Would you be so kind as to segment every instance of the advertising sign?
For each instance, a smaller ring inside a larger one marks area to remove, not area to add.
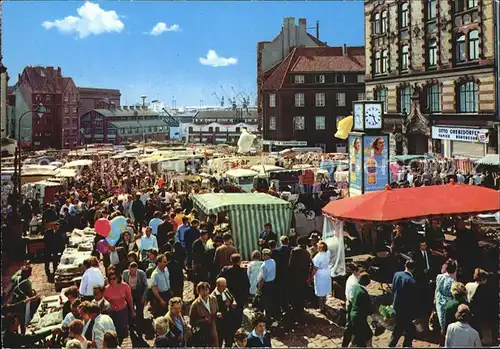
[[[478,143],[488,143],[488,129],[462,128],[447,127],[437,126],[432,126],[432,138],[436,139],[467,142]]]
[[[387,135],[375,136],[371,136],[365,135],[363,139],[364,188],[364,192],[369,192],[383,190],[386,184],[389,184],[389,140]]]
[[[362,186],[362,137],[355,135],[350,135],[348,140],[349,154],[349,192],[355,194],[361,194]]]

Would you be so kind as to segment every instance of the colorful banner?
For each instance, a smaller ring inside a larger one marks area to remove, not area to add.
[[[384,189],[386,184],[389,184],[389,140],[387,135],[379,136],[371,136],[365,135],[363,140],[364,172],[364,192],[368,192],[382,190]]]
[[[362,190],[362,137],[353,135],[350,134],[348,143],[349,145],[349,188],[354,189],[360,191]]]

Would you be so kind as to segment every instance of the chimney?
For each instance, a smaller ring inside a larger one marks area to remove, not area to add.
[[[62,76],[61,69],[59,66],[57,69],[58,76]]]
[[[319,41],[319,27],[320,29],[319,25],[319,21],[316,21],[316,37]],[[325,43],[326,45],[326,42]]]
[[[302,33],[307,31],[307,19],[303,18],[300,18],[299,21],[299,31]]]
[[[347,45],[345,44],[343,45],[343,49],[342,53],[343,51],[343,56],[347,56],[348,54],[347,49]]]

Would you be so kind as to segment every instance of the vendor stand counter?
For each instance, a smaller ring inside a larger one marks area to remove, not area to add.
[[[44,256],[45,246],[44,235],[36,234],[30,234],[22,237],[23,242],[25,246],[26,259],[32,260],[33,259],[39,259]]]
[[[66,248],[63,253],[59,264],[55,273],[54,282],[55,280],[55,289],[59,292],[64,287],[74,285],[79,281],[83,274],[83,267],[82,267],[84,260],[92,256],[93,244],[95,234],[92,229],[86,228],[86,230],[81,230],[75,229],[71,234],[69,238],[69,247]]]
[[[41,301],[40,305],[34,315],[33,318],[26,328],[34,332],[41,330],[61,328],[61,324],[63,320],[63,312],[62,308],[65,300],[58,295],[51,295],[53,296],[44,297]]]

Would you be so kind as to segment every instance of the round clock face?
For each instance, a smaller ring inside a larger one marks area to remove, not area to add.
[[[363,105],[361,104],[355,104],[354,109],[354,129],[358,130],[362,130],[363,126]]]
[[[381,105],[377,104],[366,104],[365,107],[365,128],[376,129],[381,128],[382,126],[382,114]]]

